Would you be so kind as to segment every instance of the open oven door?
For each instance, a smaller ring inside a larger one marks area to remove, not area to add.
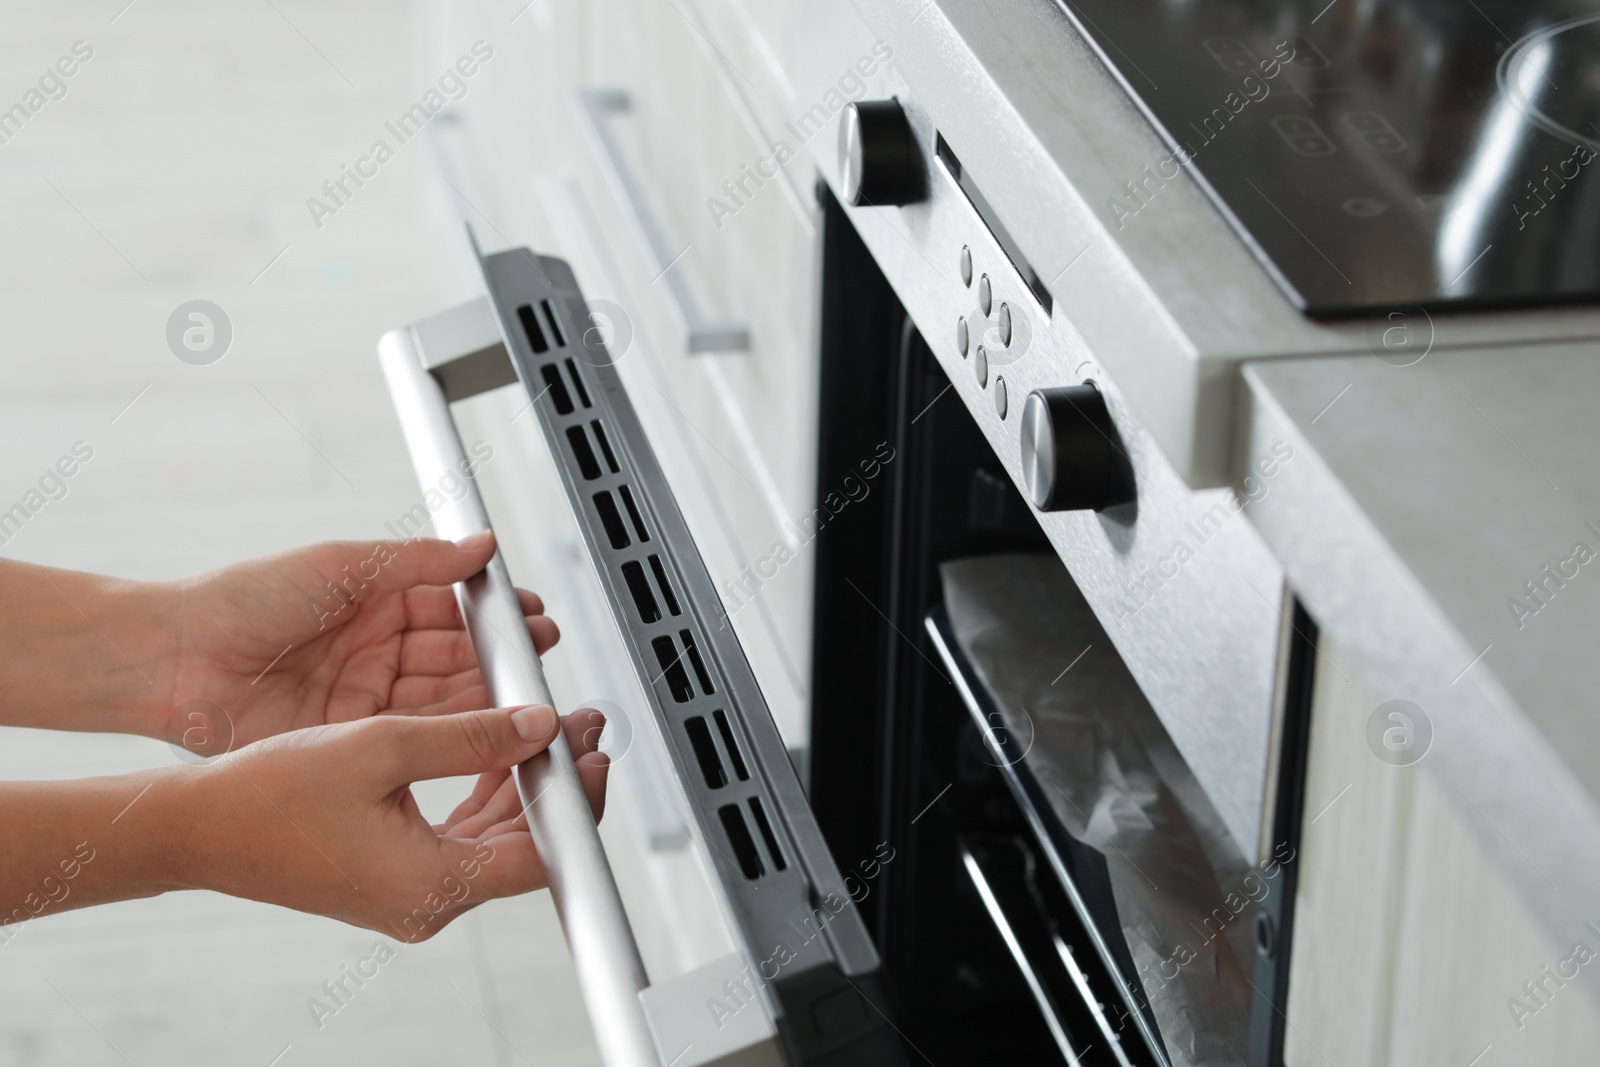
[[[540,424],[593,566],[690,809],[683,813],[704,843],[741,959],[721,973],[693,973],[651,986],[564,744],[518,768],[518,781],[605,1062],[672,1065],[771,1063],[775,1048],[793,1065],[895,1064],[905,1059],[885,1011],[878,955],[814,818],[782,738],[687,525],[567,262],[520,248],[479,257],[485,296],[384,335],[379,355],[422,484],[467,463],[448,404],[498,388],[523,389]],[[514,592],[499,553],[484,573],[456,589],[494,704],[549,701],[538,658],[526,641]],[[475,486],[467,477],[468,492],[433,517],[440,536],[464,536],[490,523]]]

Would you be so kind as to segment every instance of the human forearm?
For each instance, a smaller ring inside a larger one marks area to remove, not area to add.
[[[27,920],[63,911],[119,900],[150,896],[187,884],[187,869],[191,866],[184,813],[190,786],[182,767],[165,770],[74,781],[0,783],[0,809],[6,813],[6,830],[0,837],[0,945],[9,943]]]
[[[0,560],[0,641],[0,724],[84,731],[124,732],[161,736],[167,725],[162,693],[172,661],[170,617],[175,596],[166,585],[121,580]]]

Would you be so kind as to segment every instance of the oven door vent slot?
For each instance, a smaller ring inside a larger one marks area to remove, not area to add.
[[[714,789],[720,789],[728,784],[728,778],[709,729],[703,717],[696,716],[686,720],[684,726],[708,787]]]
[[[622,572],[641,619],[646,624],[658,621],[661,617],[661,609],[651,589],[641,564],[637,561],[630,561],[622,564]]]
[[[749,773],[741,754],[739,746],[734,736],[728,719],[724,711],[719,709],[713,712],[713,717],[738,779],[744,781],[749,779]]]
[[[540,376],[545,383],[545,391],[549,394],[551,402],[555,407],[557,414],[566,415],[573,413],[574,406],[569,392],[560,375],[557,365],[553,363],[543,364],[539,369]]]
[[[594,434],[606,462],[607,467],[612,474],[619,474],[619,466],[604,429],[602,422],[595,419],[591,424]]]
[[[582,425],[573,425],[566,430],[566,436],[585,481],[599,478],[601,473],[598,461],[590,445]]]
[[[600,491],[594,495],[593,500],[599,517],[612,549],[618,550],[628,547],[631,543],[628,533],[614,499],[609,491]]]
[[[540,326],[530,305],[523,305],[517,308],[517,315],[525,336],[530,347],[535,354],[541,354],[549,350],[549,345],[544,332]]]
[[[776,870],[781,871],[786,868],[786,863],[770,823],[760,802],[759,798],[751,797],[748,803]]]
[[[753,881],[763,876],[766,872],[759,853],[740,808],[731,804],[718,808],[718,815],[726,831],[744,877]]]
[[[556,347],[566,347],[565,335],[557,315],[549,299],[539,301],[550,330],[550,335],[553,339]]]
[[[564,364],[575,389],[580,405],[587,409],[593,406],[585,383],[582,375],[572,358],[566,358]]]
[[[666,574],[659,556],[653,554],[648,557],[651,569],[661,590],[669,612],[673,616],[681,615],[681,610],[671,584]]]

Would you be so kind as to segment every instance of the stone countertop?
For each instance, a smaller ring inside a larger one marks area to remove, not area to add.
[[[1435,351],[1410,366],[1396,366],[1369,355],[1248,364],[1244,371],[1245,421],[1240,435],[1235,485],[1248,499],[1247,466],[1281,439],[1298,452],[1246,510],[1322,631],[1337,646],[1372,705],[1403,699],[1420,707],[1418,742],[1431,733],[1423,765],[1442,778],[1463,814],[1563,944],[1600,911],[1600,648],[1600,351],[1593,342]]]

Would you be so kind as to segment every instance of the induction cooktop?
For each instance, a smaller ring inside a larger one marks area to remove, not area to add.
[[[1196,178],[1297,305],[1310,316],[1335,316],[1392,307],[1482,307],[1600,300],[1600,3],[1544,0],[1058,0],[1163,134],[1169,149],[1132,175],[1105,210],[1119,229],[1161,225],[1161,190],[1187,170]]]

